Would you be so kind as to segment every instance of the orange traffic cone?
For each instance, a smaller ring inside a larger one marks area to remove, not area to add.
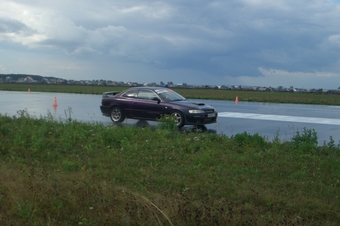
[[[28,93],[30,93],[30,88],[28,88]]]
[[[55,95],[53,105],[51,105],[55,107],[58,106],[56,98],[56,97]]]
[[[238,96],[236,96],[235,102],[238,103]]]

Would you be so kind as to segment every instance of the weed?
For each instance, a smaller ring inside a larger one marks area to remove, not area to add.
[[[31,203],[27,200],[20,199],[17,203],[17,215],[19,215],[25,221],[26,221],[32,216],[33,212],[33,204]]]
[[[70,108],[69,106],[67,110],[64,110],[65,118],[66,116],[67,121],[71,122],[72,120],[72,114],[73,114],[71,106]]]
[[[176,124],[176,120],[175,116],[171,117],[173,116],[165,115],[161,115],[161,116],[157,121],[159,122],[158,127],[158,128],[162,130],[166,130],[170,132],[177,133],[178,133],[178,128]]]
[[[235,142],[237,144],[241,146],[259,148],[263,148],[267,146],[267,143],[264,138],[257,133],[253,135],[248,134],[250,133],[244,132],[243,133],[237,134],[233,137],[233,139]]]
[[[303,128],[303,132],[301,134],[299,130],[297,131],[295,136],[293,136],[292,140],[296,149],[300,150],[300,151],[312,153],[318,150],[318,139],[317,132],[313,129],[311,129]]]

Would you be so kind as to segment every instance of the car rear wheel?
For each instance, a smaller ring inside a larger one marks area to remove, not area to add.
[[[184,118],[183,114],[179,111],[174,111],[169,115],[174,118],[175,118],[176,122],[176,125],[179,127],[177,128],[182,128],[184,125]]]
[[[113,107],[111,110],[110,115],[111,120],[115,123],[123,122],[125,120],[125,116],[124,113],[121,108],[117,107]]]

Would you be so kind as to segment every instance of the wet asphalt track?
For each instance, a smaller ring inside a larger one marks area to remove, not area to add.
[[[251,134],[257,133],[271,141],[278,135],[282,141],[290,141],[297,131],[301,131],[305,128],[310,129],[315,129],[318,135],[320,146],[324,141],[329,142],[331,135],[336,144],[339,144],[340,138],[340,106],[301,105],[291,104],[279,104],[239,102],[229,101],[203,100],[195,100],[195,101],[209,104],[215,107],[219,113],[218,123],[205,126],[208,132],[231,136],[240,133],[247,132]],[[0,91],[0,114],[14,115],[18,115],[18,111],[26,110],[29,114],[39,117],[46,116],[50,113],[56,118],[61,119],[66,119],[69,117],[78,121],[103,123],[105,125],[112,125],[111,120],[107,117],[102,116],[99,108],[101,100],[101,95],[75,94],[35,92],[22,92]],[[140,121],[128,119],[122,125],[143,126],[156,126],[157,122],[152,122]],[[191,130],[192,126],[185,126],[184,130]],[[56,100],[58,106],[53,108],[54,100]]]

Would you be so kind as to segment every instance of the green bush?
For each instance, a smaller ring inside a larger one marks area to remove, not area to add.
[[[311,129],[303,128],[303,130],[301,134],[299,130],[298,130],[295,136],[293,136],[292,140],[294,145],[297,150],[300,150],[304,152],[315,152],[318,148],[318,139],[317,132],[313,129]]]
[[[258,148],[262,148],[267,146],[267,143],[264,138],[257,133],[253,135],[250,134],[246,132],[242,132],[244,133],[236,134],[233,138],[235,143],[241,146],[244,146]]]
[[[162,115],[160,119],[158,119],[159,124],[158,127],[159,129],[163,130],[167,130],[171,132],[178,132],[178,126],[176,124],[176,118],[165,114],[166,115]]]

